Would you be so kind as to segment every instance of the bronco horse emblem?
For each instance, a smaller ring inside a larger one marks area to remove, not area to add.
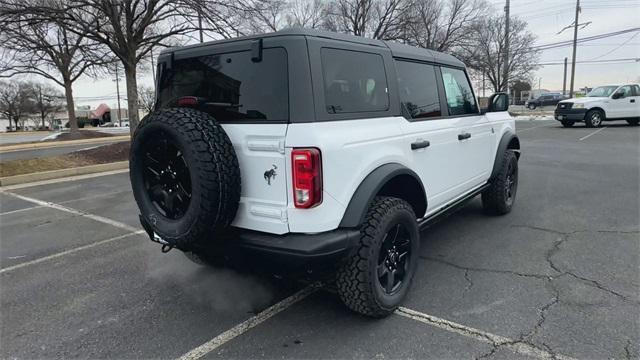
[[[268,185],[271,185],[271,181],[272,177],[274,180],[277,175],[277,171],[276,173],[277,166],[275,164],[271,164],[273,168],[264,172],[264,179],[267,181]]]

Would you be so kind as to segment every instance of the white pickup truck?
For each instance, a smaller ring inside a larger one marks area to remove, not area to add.
[[[555,112],[555,119],[561,122],[564,127],[569,127],[573,126],[575,122],[585,122],[586,127],[600,127],[603,121],[614,120],[626,120],[630,126],[637,126],[640,121],[640,85],[636,84],[629,84],[625,85],[614,85],[602,86],[595,88],[583,98],[575,98],[564,100],[558,103]]]

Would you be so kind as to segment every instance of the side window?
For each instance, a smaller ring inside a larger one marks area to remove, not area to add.
[[[478,109],[471,87],[463,70],[441,67],[441,71],[446,97],[449,113],[449,115],[478,114]]]
[[[623,86],[616,91],[618,93],[623,93],[622,98],[633,96],[632,94],[632,90],[631,86],[627,85],[628,86]]]
[[[435,117],[442,116],[441,112],[434,67],[430,65],[412,62],[395,60],[397,73],[400,99],[404,115],[414,119]]]
[[[633,85],[634,94],[632,95],[636,96],[640,96],[640,86],[638,85]]]
[[[389,106],[388,90],[383,58],[377,54],[329,48],[321,48],[321,57],[324,84],[325,104],[328,113],[345,113],[362,112],[385,111]]]

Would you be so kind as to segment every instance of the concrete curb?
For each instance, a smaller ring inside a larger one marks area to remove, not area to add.
[[[71,168],[26,174],[4,177],[0,178],[0,186],[5,186],[28,183],[39,181],[61,178],[89,174],[104,172],[123,169],[128,169],[129,163],[128,161],[121,161],[110,163],[93,165]]]
[[[73,145],[84,144],[100,143],[107,142],[118,142],[123,141],[130,140],[130,135],[124,135],[122,136],[118,136],[97,138],[74,140],[51,142],[47,142],[24,144],[8,145],[0,147],[0,153],[23,150],[34,149],[40,149],[57,147]]]

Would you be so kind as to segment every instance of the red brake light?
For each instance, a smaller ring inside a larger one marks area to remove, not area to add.
[[[186,96],[182,97],[177,100],[177,104],[180,106],[197,106],[199,102],[199,100],[197,97],[193,96]]]
[[[309,208],[322,203],[322,181],[321,158],[321,153],[319,149],[315,148],[297,148],[292,150],[293,184],[293,192],[294,204],[296,208]]]

